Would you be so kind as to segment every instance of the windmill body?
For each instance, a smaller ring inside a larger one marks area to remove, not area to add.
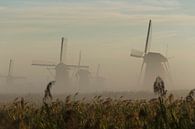
[[[141,67],[141,71],[139,77],[139,81],[138,79],[139,85],[141,82],[142,88],[142,89],[146,90],[150,90],[150,92],[153,88],[153,84],[156,77],[160,76],[165,82],[166,83],[170,82],[170,74],[168,68],[168,60],[165,56],[160,53],[156,52],[151,52],[149,46],[149,42],[151,30],[151,21],[150,19],[148,30],[147,38],[146,40],[145,51],[143,52],[133,50],[131,54],[131,56],[138,58],[143,58],[143,62]]]
[[[79,90],[87,92],[86,91],[91,87],[89,87],[90,85],[90,79],[89,75],[90,77],[90,72],[86,69],[80,69],[77,73],[79,88]]]
[[[144,59],[145,71],[143,85],[147,86],[145,87],[149,86],[148,88],[152,89],[151,88],[152,84],[153,85],[155,78],[159,76],[164,80],[166,80],[166,70],[164,65],[168,62],[167,58],[162,55],[163,54],[152,52],[150,52],[143,57]]]
[[[57,88],[58,86],[59,90],[60,88],[64,89],[65,88],[70,88],[71,82],[70,81],[68,67],[63,63],[59,63],[55,68],[56,74],[55,78],[56,82],[55,84]]]
[[[95,80],[94,80],[95,81],[95,86],[97,88],[97,91],[103,91],[105,89],[105,82],[106,82],[106,79],[100,75],[100,64],[98,64],[97,71],[96,72]],[[98,88],[97,87],[98,87]]]

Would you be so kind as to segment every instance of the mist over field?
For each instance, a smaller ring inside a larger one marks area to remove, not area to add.
[[[195,0],[78,0],[0,0],[0,129],[195,129],[195,28]]]
[[[132,0],[128,1],[104,0],[65,1],[61,0],[56,1],[46,0],[39,1],[37,0],[13,0],[9,1],[0,1],[0,61],[0,75],[5,77],[8,73],[10,58],[14,62],[12,71],[14,76],[23,76],[25,79],[14,80],[12,85],[8,85],[4,77],[0,78],[0,93],[42,93],[49,81],[53,81],[55,77],[44,67],[40,67],[32,66],[33,61],[44,62],[53,62],[56,64],[59,62],[61,37],[64,37],[68,39],[67,45],[63,57],[64,63],[78,65],[79,51],[82,51],[82,57],[81,64],[89,66],[90,77],[92,81],[96,74],[98,64],[100,64],[100,69],[99,74],[106,79],[105,86],[99,91],[111,91],[115,92],[128,91],[147,91],[148,89],[137,84],[141,66],[143,59],[137,59],[130,56],[131,50],[136,49],[144,51],[147,33],[148,21],[152,18],[151,51],[158,52],[166,56],[169,60],[171,75],[173,79],[173,84],[166,87],[169,90],[189,90],[194,88],[195,83],[194,79],[195,75],[194,45],[195,25],[195,18],[194,14],[193,1],[175,0],[144,0],[138,1]],[[90,88],[85,88],[84,92],[98,91],[101,88],[93,85],[92,91]],[[72,77],[74,71],[72,71],[69,76]],[[55,70],[51,72],[55,75]],[[150,90],[154,87],[152,85]]]

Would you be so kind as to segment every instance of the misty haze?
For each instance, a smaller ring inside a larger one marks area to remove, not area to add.
[[[170,66],[169,70],[174,84],[166,88],[170,90],[178,90],[182,89],[191,90],[194,86],[194,81],[193,77],[195,74],[193,56],[193,27],[192,16],[178,14],[172,17],[169,15],[162,15],[157,13],[166,13],[166,10],[160,9],[154,12],[157,8],[150,8],[150,2],[144,4],[141,2],[135,3],[136,6],[126,5],[122,2],[91,2],[87,3],[67,2],[56,2],[52,4],[52,2],[42,5],[43,3],[36,1],[32,3],[30,2],[15,1],[15,3],[10,3],[2,2],[1,13],[2,20],[1,21],[1,61],[0,72],[3,77],[9,74],[9,60],[12,59],[14,63],[11,69],[12,76],[24,76],[26,79],[12,79],[12,84],[7,87],[7,79],[1,77],[1,92],[28,93],[42,92],[49,81],[55,80],[56,72],[53,67],[38,67],[32,66],[32,63],[40,63],[53,64],[57,65],[60,61],[60,53],[61,37],[67,38],[66,46],[64,46],[63,61],[67,65],[71,64],[78,65],[79,61],[79,54],[81,50],[81,65],[88,66],[87,70],[90,83],[89,85],[93,84],[92,88],[86,86],[78,87],[78,79],[75,74],[78,72],[79,68],[69,68],[67,75],[73,84],[78,89],[82,89],[86,92],[99,90],[106,91],[129,91],[152,90],[152,86],[143,87],[137,84],[143,60],[130,57],[131,49],[136,49],[144,52],[147,35],[147,29],[149,18],[153,21],[150,35],[151,39],[149,40],[150,50],[161,54],[167,58]],[[94,83],[94,78],[97,77],[97,70],[100,63],[100,69],[98,73],[103,79],[106,84],[99,89]],[[118,12],[124,8],[119,6],[129,7],[129,15]],[[174,12],[175,5],[164,3],[167,6],[158,8],[173,7],[172,11]],[[146,13],[150,12],[154,15],[148,17],[143,14],[145,5]],[[98,9],[101,4],[106,5]],[[37,6],[33,7],[33,3]],[[143,6],[142,10],[139,6]],[[138,16],[134,17],[136,13]]]
[[[194,106],[195,88],[195,61],[194,57],[195,53],[195,15],[194,2],[182,0],[142,0],[138,1],[134,0],[123,0],[119,1],[115,0],[59,0],[55,1],[49,0],[12,0],[8,1],[0,1],[0,82],[0,129],[44,129],[48,128],[55,129],[132,129],[195,129],[195,110]]]

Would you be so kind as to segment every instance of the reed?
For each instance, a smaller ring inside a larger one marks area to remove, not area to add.
[[[194,129],[195,125],[195,102],[192,98],[190,102],[186,99],[174,99],[173,95],[155,98],[150,100],[137,100],[123,99],[122,97],[118,99],[106,98],[102,98],[101,96],[97,96],[91,99],[91,101],[79,100],[75,99],[79,93],[77,93],[73,96],[67,96],[63,101],[57,100],[52,100],[47,103],[43,102],[41,106],[37,106],[34,104],[26,102],[23,98],[17,98],[10,104],[0,106],[0,128],[5,129]]]

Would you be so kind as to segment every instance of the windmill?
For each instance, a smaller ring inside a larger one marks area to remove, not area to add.
[[[79,89],[81,90],[85,90],[84,91],[89,88],[90,80],[89,76],[90,74],[89,69],[87,68],[83,68],[79,67],[81,66],[81,51],[79,52],[78,65],[77,66],[75,75],[77,80],[78,80]]]
[[[14,80],[23,79],[25,79],[25,77],[21,76],[14,76],[13,73],[13,64],[14,66],[13,61],[14,60],[10,59],[9,64],[8,68],[9,66],[8,70],[8,74],[5,76],[0,75],[2,76],[0,76],[1,78],[5,78],[6,80],[6,84],[8,85],[12,85],[14,82]]]
[[[165,80],[166,83],[170,82],[170,76],[169,67],[168,58],[163,55],[162,54],[158,52],[154,52],[150,51],[150,46],[149,41],[151,38],[151,28],[152,22],[150,19],[149,23],[147,35],[145,47],[144,52],[143,52],[136,50],[132,50],[131,55],[133,57],[139,58],[143,58],[143,62],[141,66],[141,69],[139,77],[139,84],[142,80],[142,85],[145,86],[146,89],[152,89],[153,84],[156,77],[159,76],[164,80]],[[142,75],[143,77],[143,82],[142,79]]]
[[[78,68],[78,65],[69,65],[64,63],[63,60],[63,55],[64,39],[65,41],[64,37],[62,37],[61,42],[60,56],[59,63],[55,64],[55,63],[48,64],[42,63],[32,63],[32,65],[37,66],[42,66],[47,68],[48,69],[55,69],[55,78],[56,84],[55,82],[56,88],[57,86],[60,90],[61,92],[64,89],[66,89],[66,91],[70,91],[69,90],[71,86],[71,83],[69,75],[69,70],[71,70],[73,68]],[[79,68],[89,68],[89,66],[81,66],[80,64]],[[66,42],[67,44],[67,39]],[[61,86],[61,90],[60,88]]]
[[[98,87],[100,87],[98,88],[102,90],[104,88],[105,84],[105,78],[101,76],[100,75],[100,64],[98,64],[95,78],[95,86]]]

